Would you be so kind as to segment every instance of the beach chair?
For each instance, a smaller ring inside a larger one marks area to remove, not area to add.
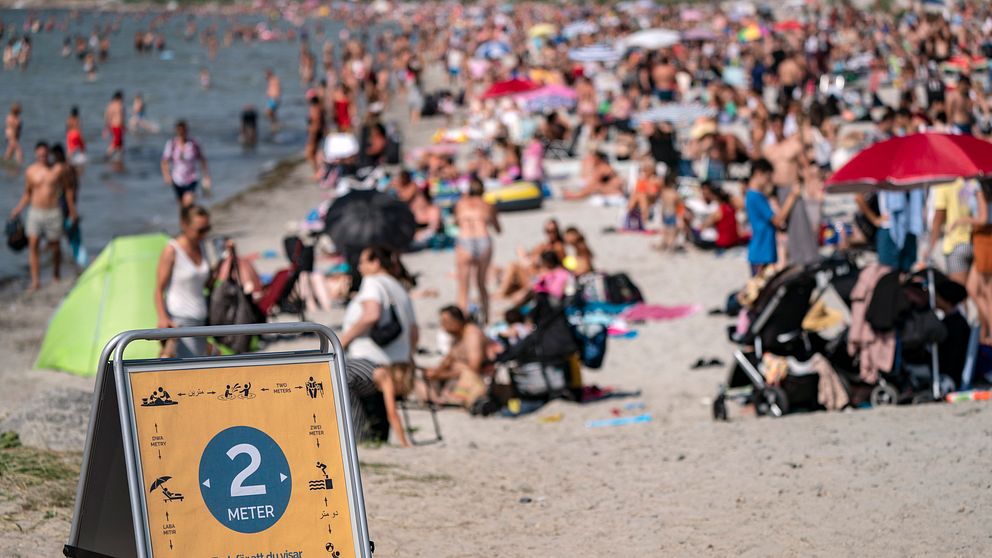
[[[405,397],[396,397],[396,404],[400,411],[405,429],[410,442],[415,446],[428,445],[440,442],[443,440],[437,415],[438,405],[432,401],[420,402],[412,401]],[[427,412],[430,417],[434,432],[433,438],[429,439],[418,439],[416,436],[417,429],[411,421],[411,412]],[[424,368],[416,367],[415,372],[419,381],[425,381],[423,377]]]
[[[294,314],[302,321],[306,321],[305,313],[306,307],[305,299],[300,284],[301,274],[312,272],[314,259],[314,250],[312,246],[306,246],[298,236],[289,236],[284,239],[284,248],[290,263],[288,267],[278,271],[263,291],[263,295],[257,304],[262,313],[267,316],[273,316],[280,313]]]

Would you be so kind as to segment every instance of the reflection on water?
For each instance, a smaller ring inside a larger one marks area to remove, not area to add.
[[[229,47],[220,46],[215,60],[209,60],[207,48],[196,38],[185,40],[186,16],[176,15],[158,28],[166,40],[166,51],[140,54],[133,47],[135,32],[147,29],[154,14],[83,13],[65,29],[32,34],[33,57],[26,71],[0,71],[0,110],[4,117],[11,103],[18,100],[23,106],[23,145],[29,161],[34,143],[40,140],[65,143],[65,119],[73,105],[79,106],[89,161],[82,179],[80,210],[85,244],[93,257],[113,235],[159,230],[175,231],[177,210],[171,188],[164,186],[158,161],[175,119],[186,119],[209,160],[214,183],[214,199],[223,199],[251,185],[261,171],[274,166],[277,160],[300,151],[304,143],[305,115],[304,92],[297,75],[299,42],[235,43]],[[110,138],[102,137],[103,109],[115,90],[123,90],[129,113],[133,94],[142,93],[147,105],[146,117],[160,128],[159,133],[128,133],[125,140],[126,152],[123,172],[116,172],[102,159]],[[63,58],[61,51],[64,38],[79,35],[88,38],[96,25],[105,26],[121,17],[119,31],[110,37],[109,60],[97,64],[95,80],[88,81],[82,62],[74,55]],[[283,89],[279,132],[273,132],[264,116],[266,68],[272,68],[281,78]],[[7,165],[0,166],[0,210],[6,216],[23,190],[23,174]],[[254,152],[245,152],[238,143],[241,109],[251,103],[259,109],[259,144]],[[26,255],[0,250],[0,277],[27,273]],[[341,25],[327,20],[307,23],[312,39],[311,51],[319,53],[324,29],[327,38],[336,38]],[[19,36],[28,12],[0,9],[0,17],[9,28],[2,39],[6,45],[13,24]],[[216,23],[221,38],[229,20],[220,16],[200,15],[196,20],[200,33]],[[66,20],[66,12],[35,12],[44,21],[52,13],[60,23]],[[205,68],[210,74],[210,89],[201,88],[200,71]],[[262,20],[240,17],[239,24],[252,24]]]

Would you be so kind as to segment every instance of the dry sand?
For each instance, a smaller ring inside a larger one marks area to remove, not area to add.
[[[723,368],[690,370],[697,357],[718,357],[729,363],[731,347],[725,336],[726,319],[701,313],[686,319],[641,325],[636,339],[611,340],[604,369],[586,374],[586,382],[643,392],[640,398],[579,405],[555,401],[536,414],[518,419],[473,418],[455,409],[440,413],[444,442],[411,450],[391,446],[359,449],[370,530],[379,556],[480,557],[489,556],[931,556],[992,555],[992,411],[987,403],[924,406],[760,419],[732,405],[730,423],[713,423],[708,402],[728,372]],[[545,218],[554,216],[587,232],[600,269],[629,272],[651,303],[715,306],[744,281],[747,265],[740,253],[716,257],[711,254],[660,255],[647,247],[654,240],[640,235],[600,234],[603,228],[617,223],[618,211],[553,201],[541,211],[505,215],[495,260],[510,261],[517,245],[533,245]],[[17,428],[29,445],[79,451],[92,380],[30,369],[46,323],[65,288],[50,288],[28,300],[7,286],[0,295],[0,353],[0,430]],[[299,165],[276,188],[254,191],[216,211],[216,230],[234,236],[244,252],[278,248],[287,221],[300,218],[322,198]],[[9,495],[0,494],[0,556],[57,556],[67,534],[71,509],[27,510]],[[421,286],[437,289],[441,296],[415,300],[425,345],[432,349],[437,329],[436,309],[454,299],[453,255],[446,252],[414,254],[404,259],[412,271],[421,274]],[[586,429],[585,420],[611,417],[612,410],[632,401],[643,402],[654,421],[625,427]],[[339,327],[341,311],[313,314],[310,319]],[[270,351],[311,345],[312,339],[270,345]],[[409,145],[424,138],[427,128],[407,131]],[[281,262],[266,260],[258,266],[269,272]],[[418,413],[415,420],[426,430],[426,414]],[[541,420],[561,414],[559,423]]]

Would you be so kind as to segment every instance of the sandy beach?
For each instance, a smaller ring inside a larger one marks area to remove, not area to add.
[[[734,405],[729,423],[714,423],[710,401],[727,375],[726,367],[690,369],[700,356],[730,362],[732,346],[726,339],[727,318],[700,312],[686,319],[636,325],[637,338],[611,339],[604,369],[585,374],[585,382],[642,393],[637,397],[581,405],[555,401],[533,415],[517,419],[471,417],[459,409],[440,412],[443,443],[406,450],[393,446],[359,448],[369,525],[377,556],[431,557],[621,556],[979,556],[992,554],[991,510],[992,411],[987,403],[938,404],[837,413],[802,414],[779,419],[758,418]],[[0,293],[0,431],[17,430],[24,445],[57,451],[56,458],[75,466],[83,444],[93,380],[31,368],[46,324],[69,285],[49,287],[29,298],[19,294],[23,284],[7,284]],[[517,245],[531,245],[549,216],[585,230],[600,269],[628,272],[652,304],[717,306],[742,283],[748,268],[743,252],[662,254],[648,248],[654,239],[643,235],[600,232],[618,223],[619,210],[552,200],[540,211],[505,214],[495,258],[498,264],[512,260]],[[273,179],[214,210],[215,232],[232,236],[245,253],[278,249],[288,221],[299,220],[322,199],[305,164],[296,164]],[[4,486],[4,468],[0,469],[0,541],[0,555],[13,558],[59,555],[71,522],[71,498],[27,507],[24,497],[31,487]],[[438,309],[455,297],[452,252],[423,252],[403,258],[424,288],[437,289],[439,297],[415,299],[424,347],[434,349]],[[585,421],[610,417],[629,403],[642,403],[652,422],[612,428],[588,429]],[[430,120],[405,132],[406,148],[423,143],[439,123]],[[311,313],[310,319],[339,329],[343,312]],[[313,339],[268,345],[272,352],[311,345]],[[272,272],[282,260],[259,260],[259,271]],[[427,427],[423,413],[415,415],[420,426]]]

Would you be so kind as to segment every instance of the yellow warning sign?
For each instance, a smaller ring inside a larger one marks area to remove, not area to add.
[[[330,363],[320,362],[159,371],[132,370],[129,376],[147,524],[153,557],[294,558],[356,556],[356,532],[349,496],[351,475],[345,461],[347,437],[339,427],[337,393],[332,387]]]

